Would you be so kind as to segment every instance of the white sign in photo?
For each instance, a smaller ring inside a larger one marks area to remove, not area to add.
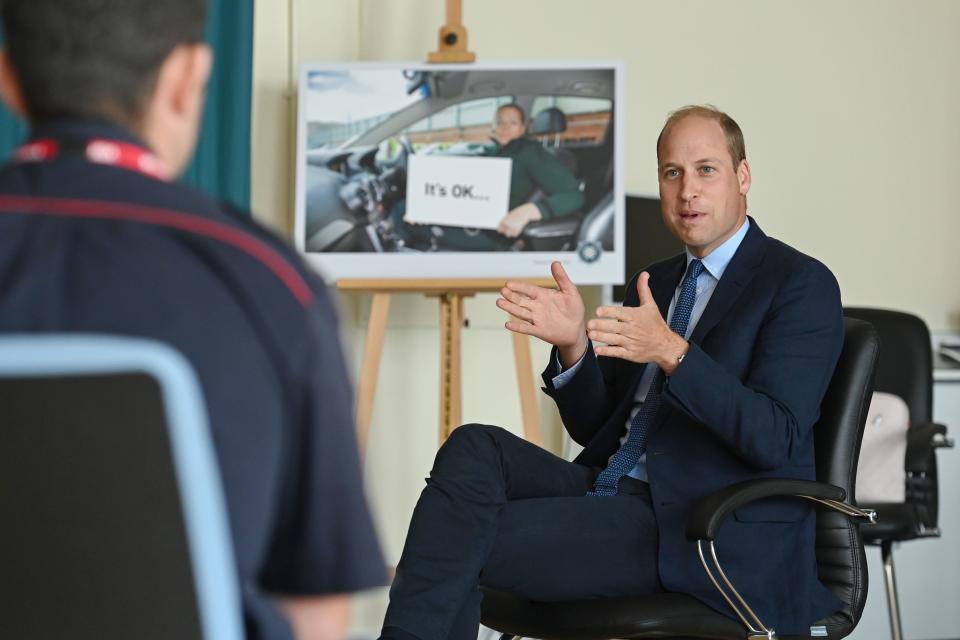
[[[512,162],[511,158],[428,156],[413,155],[409,157],[407,185],[407,208],[404,218],[406,222],[417,224],[430,224],[495,230],[508,210]]]

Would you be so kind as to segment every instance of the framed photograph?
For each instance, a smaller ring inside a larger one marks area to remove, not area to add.
[[[302,253],[330,280],[353,278],[548,278],[550,261],[561,260],[577,284],[622,284],[624,240],[622,68],[620,62],[540,62],[485,65],[430,65],[418,63],[361,63],[302,66],[299,85],[295,240]]]

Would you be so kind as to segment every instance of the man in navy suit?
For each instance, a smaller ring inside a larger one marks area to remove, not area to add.
[[[825,265],[764,234],[746,211],[751,175],[739,126],[727,115],[710,107],[686,107],[669,116],[657,144],[663,222],[686,246],[685,253],[650,267],[631,281],[624,307],[600,307],[588,323],[580,295],[558,262],[552,265],[557,290],[508,281],[497,304],[515,317],[506,328],[540,338],[555,346],[543,378],[570,435],[585,448],[574,462],[567,462],[499,428],[477,425],[457,429],[441,449],[413,516],[384,625],[384,638],[467,638],[476,633],[481,583],[547,602],[670,591],[688,593],[727,615],[734,615],[703,573],[695,546],[683,536],[687,514],[698,499],[739,481],[764,477],[815,478],[812,428],[842,346],[842,315],[838,284]],[[783,633],[808,634],[810,625],[840,608],[840,601],[817,580],[814,550],[814,510],[801,500],[767,499],[738,509],[717,536],[718,553],[726,574],[765,624]]]

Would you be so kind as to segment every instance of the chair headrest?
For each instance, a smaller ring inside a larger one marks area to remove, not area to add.
[[[877,366],[876,390],[900,396],[907,402],[912,423],[917,424],[929,422],[933,419],[932,412],[933,366],[930,334],[924,320],[910,313],[877,308],[845,307],[844,315],[865,320],[874,326],[879,337],[881,350]]]
[[[555,107],[549,107],[539,112],[535,117],[532,123],[530,133],[533,135],[545,135],[565,132],[567,128],[567,120],[565,114],[559,109]]]

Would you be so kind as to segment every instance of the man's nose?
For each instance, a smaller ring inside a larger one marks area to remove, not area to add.
[[[695,176],[688,173],[683,175],[681,186],[681,196],[683,200],[690,201],[696,198],[699,194],[699,182]]]

